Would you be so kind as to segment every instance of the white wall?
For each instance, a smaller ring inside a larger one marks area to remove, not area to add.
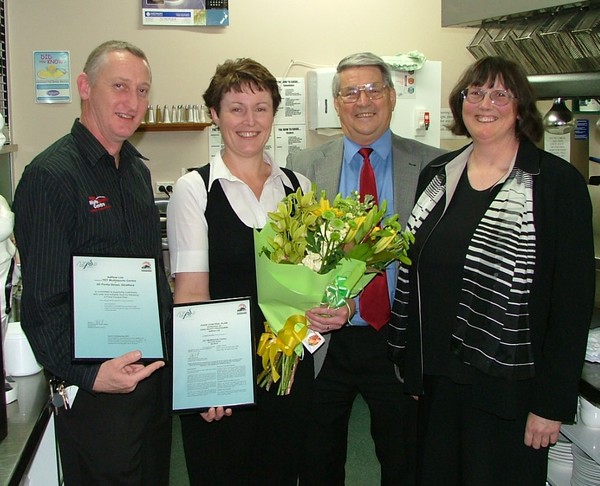
[[[35,155],[68,131],[80,110],[75,80],[89,53],[95,46],[108,39],[127,40],[141,47],[148,56],[154,73],[150,104],[202,104],[202,95],[217,65],[228,58],[251,57],[266,65],[276,77],[284,75],[292,59],[319,65],[335,65],[345,55],[360,51],[372,51],[381,55],[392,55],[417,50],[423,52],[429,59],[442,61],[443,77],[442,102],[445,106],[448,93],[461,72],[473,59],[465,48],[476,32],[471,29],[441,28],[441,0],[423,0],[416,2],[381,0],[366,4],[356,0],[230,0],[230,27],[150,27],[141,25],[141,0],[5,0],[7,10],[12,142],[20,146],[14,158],[16,178]],[[148,157],[154,180],[176,180],[182,168],[204,164],[207,160],[208,133],[204,132],[156,132],[135,134],[132,140],[141,152]],[[67,50],[71,52],[73,100],[70,104],[38,104],[34,103],[33,50]],[[304,76],[306,67],[292,67],[289,76]],[[321,143],[325,138],[310,135],[309,146]]]

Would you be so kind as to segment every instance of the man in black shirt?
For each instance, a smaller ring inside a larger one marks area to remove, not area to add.
[[[16,217],[14,232],[22,262],[23,282],[22,307],[22,325],[37,358],[47,373],[67,382],[70,408],[62,407],[55,418],[65,484],[92,484],[129,485],[168,484],[171,437],[171,424],[168,412],[168,382],[163,360],[145,366],[139,363],[142,354],[135,350],[100,364],[73,364],[71,358],[71,255],[82,254],[156,258],[161,261],[160,224],[154,201],[150,174],[139,153],[127,140],[138,127],[145,113],[151,81],[151,72],[145,53],[127,42],[109,41],[96,48],[89,56],[83,71],[76,80],[81,100],[81,118],[75,120],[70,133],[57,141],[39,155],[27,166],[16,190],[13,207]],[[159,297],[164,340],[169,338],[171,295],[162,265],[158,265],[159,279]]]

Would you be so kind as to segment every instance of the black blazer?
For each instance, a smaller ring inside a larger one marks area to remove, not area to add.
[[[528,141],[522,141],[517,154],[516,166],[534,175],[534,221],[536,229],[536,261],[529,305],[532,333],[531,337],[535,364],[535,378],[513,382],[485,376],[476,388],[475,399],[481,408],[509,419],[530,411],[544,418],[566,422],[573,421],[576,410],[579,384],[594,303],[595,283],[595,270],[592,223],[592,208],[586,181],[573,166],[556,156],[540,149]],[[402,366],[406,390],[413,395],[422,392],[422,374],[420,360],[419,315],[409,315],[406,360]],[[421,172],[418,188],[420,194],[435,175],[464,149],[440,156]],[[418,268],[418,256],[412,255],[411,273]],[[417,287],[413,286],[410,299],[417,298]]]

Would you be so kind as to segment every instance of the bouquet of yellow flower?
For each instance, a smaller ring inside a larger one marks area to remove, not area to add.
[[[317,200],[315,186],[305,194],[299,189],[282,200],[275,211],[269,213],[269,223],[259,232],[255,231],[255,256],[257,272],[258,301],[267,321],[257,351],[262,358],[263,370],[258,377],[258,385],[267,389],[278,382],[278,395],[290,394],[296,368],[304,352],[302,341],[307,337],[308,331],[304,314],[306,310],[322,304],[331,307],[341,307],[346,299],[356,296],[375,275],[395,260],[411,264],[406,254],[414,235],[402,231],[397,214],[382,221],[386,208],[386,200],[379,208],[368,195],[363,202],[357,192],[345,198],[338,194],[331,203],[322,191]]]

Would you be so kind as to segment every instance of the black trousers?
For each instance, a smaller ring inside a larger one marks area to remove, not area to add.
[[[181,416],[182,436],[190,486],[230,486],[234,485],[293,486],[297,484],[298,472],[305,459],[302,455],[307,421],[311,420],[308,414],[314,374],[312,355],[305,353],[305,358],[298,366],[291,393],[286,396],[277,396],[275,387],[268,391],[261,388],[257,390],[257,407],[250,409],[234,409],[232,415],[217,422],[205,422],[198,414]]]
[[[134,392],[127,394],[92,394],[80,389],[70,410],[60,409],[55,421],[65,485],[111,485],[136,486],[145,485],[167,486],[169,482],[172,425],[165,394],[166,387],[164,367],[139,384]]]
[[[534,449],[524,445],[526,415],[514,420],[502,419],[493,414],[473,407],[472,390],[474,385],[456,384],[448,378],[439,376],[424,376],[425,395],[419,399],[419,437],[418,484],[436,486],[443,484],[447,486],[545,486],[548,448]]]
[[[300,478],[300,485],[344,485],[349,419],[354,399],[360,393],[369,407],[371,420],[371,434],[375,443],[376,454],[381,465],[381,485],[413,485],[414,481],[416,450],[416,401],[403,393],[402,386],[395,374],[392,362],[387,357],[386,327],[378,332],[371,327],[344,327],[332,335],[324,365],[316,379],[310,416],[304,466]]]

